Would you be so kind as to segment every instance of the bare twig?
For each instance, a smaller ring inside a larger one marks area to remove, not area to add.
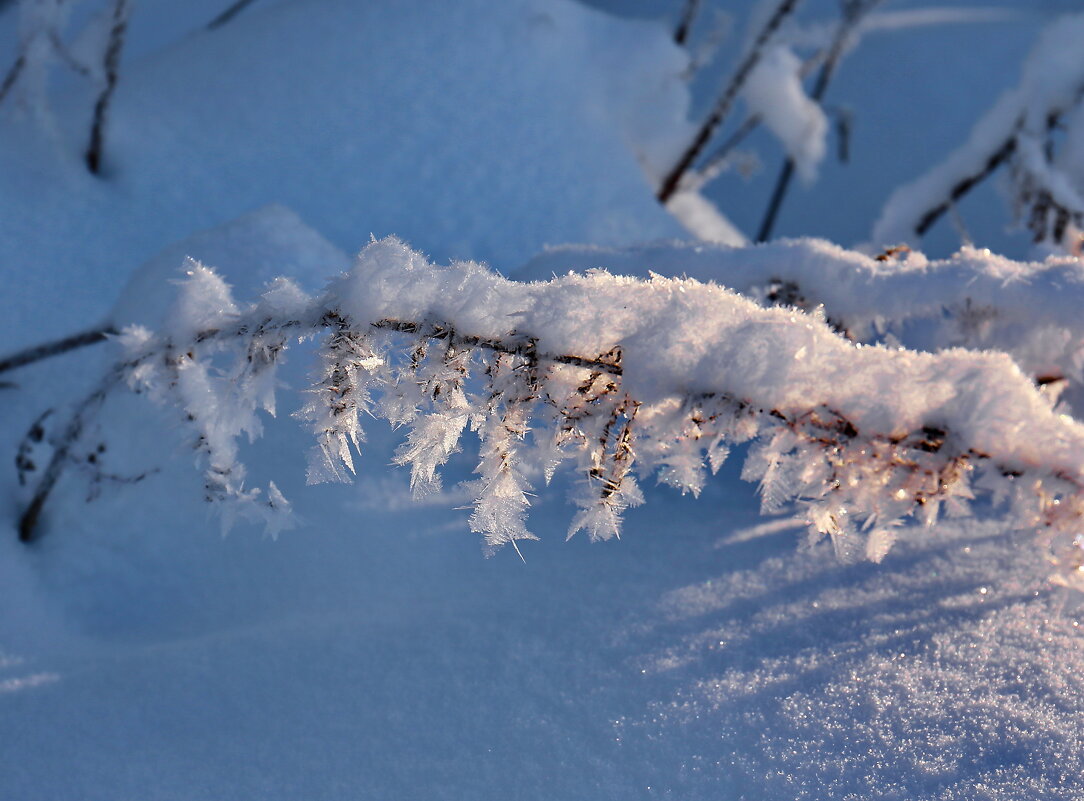
[[[693,187],[698,189],[713,181],[722,174],[733,151],[752,133],[759,127],[763,120],[759,114],[751,114],[741,124],[712,154],[705,158],[702,166],[692,174],[688,174],[682,181],[682,185],[692,183]],[[827,56],[831,45],[803,61],[799,75],[803,79],[813,72],[816,67],[821,64]]]
[[[114,335],[118,332],[112,327],[105,327],[84,332],[30,348],[0,359],[0,373],[14,369],[79,348],[105,341],[110,335]]]
[[[814,86],[810,94],[811,100],[820,103],[839,64],[853,31],[863,17],[883,0],[853,0],[844,6],[843,17],[819,72]],[[784,200],[794,173],[795,165],[794,159],[788,156],[785,161],[767,207],[756,241],[765,243],[770,237],[778,214]]]
[[[54,51],[68,67],[77,74],[85,77],[89,77],[91,73],[90,68],[76,59],[71,53],[60,37],[56,30],[49,32],[49,39]]]
[[[789,15],[794,12],[801,0],[781,0],[775,11],[764,25],[751,48],[724,89],[711,112],[698,130],[697,134],[667,175],[661,180],[656,197],[664,206],[678,190],[683,177],[703,151],[726,118],[746,81],[762,55],[763,48]]]
[[[835,112],[835,117],[837,141],[837,156],[840,163],[847,164],[850,159],[850,145],[852,136],[853,120],[853,114],[848,107],[836,107]]]
[[[741,124],[715,151],[705,158],[701,167],[686,174],[681,181],[681,187],[699,189],[715,180],[726,170],[730,156],[741,143],[760,126],[764,119],[758,114],[751,114]],[[804,81],[819,65],[823,65],[833,46],[829,44],[825,48],[806,59],[802,64],[799,75]],[[848,159],[840,157],[844,162]]]
[[[923,236],[943,214],[953,207],[956,202],[995,171],[1000,166],[1008,161],[1015,151],[1016,147],[1016,134],[1017,128],[1014,128],[1012,135],[1002,142],[978,171],[961,179],[951,188],[948,198],[927,211],[923,215],[916,224],[914,230],[917,236]]]
[[[795,167],[795,162],[791,157],[787,157],[784,162],[772,193],[762,221],[756,237],[756,242],[766,242],[771,236],[775,221],[792,179]]]
[[[13,64],[8,70],[2,82],[0,82],[0,103],[2,103],[12,89],[26,65],[26,57],[25,53],[20,53]]]
[[[697,170],[687,172],[679,184],[679,188],[698,189],[713,181],[728,169],[730,158],[736,149],[762,122],[762,117],[757,114],[752,114],[745,119],[737,130],[729,136],[709,158],[705,161],[704,166]]]
[[[206,30],[210,31],[218,29],[230,21],[251,4],[255,0],[237,0],[233,3],[206,25]]]
[[[700,0],[686,0],[679,23],[674,33],[674,42],[680,46],[684,46],[687,42],[700,5]]]
[[[113,11],[113,22],[103,61],[105,84],[96,101],[94,111],[89,144],[85,154],[85,160],[89,171],[96,175],[100,174],[104,137],[104,131],[110,102],[118,81],[120,56],[123,47],[128,20],[130,0],[115,0]]]
[[[97,408],[102,404],[114,386],[121,380],[122,370],[118,368],[107,375],[92,392],[78,404],[62,436],[56,445],[52,458],[46,468],[30,502],[20,518],[18,528],[20,542],[31,543],[40,537],[39,522],[47,500],[62,474],[72,448],[78,441]]]
[[[1026,122],[1022,114],[1015,122],[1008,136],[1002,140],[977,171],[960,179],[951,187],[948,197],[926,211],[914,226],[914,231],[917,236],[923,236],[944,214],[952,209],[957,201],[1013,157],[1017,148],[1017,137],[1023,129]],[[1050,130],[1058,125],[1067,108],[1051,108],[1047,115],[1047,126]],[[1080,85],[1074,92],[1072,106],[1080,103],[1084,98],[1084,85]]]
[[[46,36],[53,51],[68,67],[81,76],[88,77],[91,72],[89,68],[74,58],[63,41],[59,31],[53,27],[35,35]],[[31,42],[36,37],[32,36],[29,40],[21,42],[19,54],[0,82],[0,104],[4,101],[27,66],[27,53]],[[0,0],[0,9],[5,4]]]

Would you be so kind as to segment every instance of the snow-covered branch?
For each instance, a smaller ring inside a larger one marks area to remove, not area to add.
[[[812,176],[824,154],[827,121],[820,105],[843,55],[863,20],[883,0],[853,0],[842,4],[842,15],[835,34],[826,50],[816,80],[808,98],[802,93],[800,82],[791,93],[792,99],[788,105],[776,101],[763,104],[768,108],[783,109],[793,107],[785,123],[772,126],[786,146],[787,156],[778,178],[756,238],[759,243],[769,240],[780,209],[796,168],[808,179]],[[784,81],[776,79],[775,83],[785,85]],[[798,70],[790,70],[797,75]]]
[[[767,303],[795,307],[825,316],[830,325],[855,342],[897,344],[913,349],[932,351],[958,347],[1005,352],[1052,397],[1059,394],[1079,415],[1084,405],[1084,326],[1078,312],[1084,302],[1084,268],[1078,258],[1052,255],[1042,261],[1016,262],[976,248],[965,248],[947,259],[931,260],[916,251],[873,258],[818,239],[781,240],[748,248],[665,243],[618,250],[570,246],[553,249],[535,258],[521,273],[531,279],[604,265],[616,273],[647,276],[651,271],[717,282]]]
[[[1045,212],[1054,211],[1053,228],[1058,228],[1057,216],[1059,208],[1064,218],[1063,232],[1070,216],[1084,212],[1076,202],[1079,189],[1069,194],[1061,187],[1069,180],[1061,175],[1051,179],[1052,166],[1041,153],[1042,145],[1060,119],[1080,103],[1084,90],[1084,58],[1080,56],[1079,42],[1084,30],[1084,14],[1071,14],[1057,19],[1042,33],[1024,65],[1019,85],[1006,92],[974,126],[967,142],[924,175],[892,192],[871,235],[877,244],[893,244],[923,236],[948,209],[1003,165],[1013,164],[1018,214],[1041,205],[1039,228],[1050,234]],[[1027,219],[1034,232],[1036,219]]]
[[[238,438],[260,434],[259,409],[274,411],[278,357],[294,341],[319,336],[319,363],[308,398],[297,415],[316,436],[308,481],[347,481],[356,469],[354,453],[364,440],[362,420],[369,415],[410,429],[395,461],[410,468],[415,495],[439,488],[439,471],[471,428],[481,440],[471,526],[492,547],[534,537],[525,524],[529,490],[569,461],[580,480],[571,500],[578,506],[568,535],[584,529],[592,540],[619,536],[623,511],[643,501],[638,482],[649,477],[696,495],[733,445],[752,441],[743,476],[760,483],[765,512],[797,501],[815,539],[829,535],[840,556],[881,559],[906,519],[932,524],[942,511],[961,515],[980,490],[1003,502],[1012,525],[1038,530],[1061,566],[1074,570],[1082,559],[1075,540],[1084,508],[1084,426],[1054,411],[1048,398],[1003,354],[952,350],[938,355],[849,342],[816,316],[791,308],[765,308],[723,287],[687,279],[620,277],[599,270],[535,283],[512,282],[472,262],[437,267],[396,239],[367,245],[352,271],[332,281],[323,295],[314,299],[279,279],[254,303],[241,308],[214,272],[194,264],[174,311],[160,332],[129,328],[118,337],[125,354],[103,387],[128,385],[180,410],[204,464],[206,499],[232,516],[255,517],[274,529],[288,522],[289,505],[272,483],[265,493],[245,487]],[[66,431],[77,439],[84,418],[110,389],[100,388],[76,412]]]
[[[726,119],[746,82],[763,56],[765,47],[785,20],[794,12],[801,0],[782,0],[760,30],[754,42],[739,64],[733,75],[727,83],[711,111],[698,129],[694,137],[671,168],[661,180],[656,194],[660,203],[665,205],[678,193],[683,178],[703,152]]]

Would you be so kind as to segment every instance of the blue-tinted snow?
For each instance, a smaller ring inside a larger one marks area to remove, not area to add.
[[[538,503],[531,519],[544,535],[522,565],[511,550],[483,560],[454,489],[420,507],[405,504],[407,476],[388,473],[394,437],[375,434],[360,469],[375,480],[352,487],[304,487],[305,431],[285,418],[248,455],[257,484],[274,475],[309,524],[272,542],[247,529],[222,539],[198,498],[201,484],[172,418],[130,397],[116,402],[97,435],[124,469],[160,468],[138,485],[116,487],[89,505],[77,477],[61,488],[46,520],[50,532],[33,550],[21,547],[5,523],[0,538],[0,797],[16,799],[389,798],[506,799],[1074,799],[1080,796],[1081,644],[1070,598],[1053,591],[1019,536],[987,521],[942,525],[927,539],[904,542],[877,565],[840,566],[827,550],[804,552],[786,522],[763,527],[752,490],[728,467],[697,501],[660,487],[629,520],[621,543],[561,542],[569,511],[555,500]],[[223,3],[146,3],[138,5],[109,145],[110,181],[95,183],[78,170],[89,93],[72,87],[53,98],[61,133],[51,140],[2,109],[1,328],[5,351],[105,320],[132,272],[167,247],[273,202],[288,206],[311,227],[280,239],[286,272],[357,250],[371,233],[397,233],[435,258],[480,257],[509,272],[547,243],[627,244],[679,232],[656,207],[618,132],[604,124],[579,126],[599,46],[617,69],[634,41],[669,63],[664,35],[650,27],[623,28],[557,3],[493,3],[259,2],[212,38],[196,31]],[[831,96],[860,108],[853,165],[826,163],[820,186],[797,192],[781,231],[825,235],[847,244],[864,237],[887,192],[960,142],[972,120],[1010,83],[1039,23],[939,29],[918,37],[884,36],[849,62]],[[0,454],[7,454],[40,411],[82,391],[103,366],[102,356],[80,353],[20,371],[17,391],[1,390]],[[225,246],[213,234],[172,248],[211,261],[235,284],[266,268],[230,254],[267,250],[264,234]],[[764,193],[735,181],[725,207],[742,226],[756,224]],[[950,55],[965,72],[958,83],[915,78]],[[5,457],[0,510],[13,521],[21,498]],[[969,220],[978,234],[1000,231],[999,206]],[[906,131],[921,113],[940,120],[920,142]],[[301,387],[306,367],[298,353],[287,380]],[[1,15],[4,42],[11,42],[11,9]],[[1040,13],[1066,9],[1064,2],[1043,2]],[[957,244],[947,225],[936,246]],[[468,459],[451,469],[468,478]]]

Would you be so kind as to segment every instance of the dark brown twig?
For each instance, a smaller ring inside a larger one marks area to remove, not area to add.
[[[237,0],[228,7],[206,25],[206,30],[210,31],[215,30],[223,26],[249,6],[255,0]]]
[[[119,78],[119,64],[128,22],[129,10],[129,0],[115,0],[113,11],[113,22],[103,61],[105,84],[96,101],[94,111],[89,143],[85,155],[85,160],[89,171],[95,175],[100,174],[104,139],[104,131],[107,120],[109,105]]]
[[[21,53],[9,69],[0,85],[0,103],[2,103],[17,81],[26,65],[26,58],[25,53]]]
[[[118,369],[106,376],[93,391],[80,402],[57,444],[49,463],[45,470],[30,502],[20,518],[18,528],[20,542],[30,543],[38,539],[40,535],[39,523],[46,502],[62,474],[72,448],[78,441],[96,409],[102,404],[113,387],[120,379],[121,374]]]
[[[863,16],[864,16],[883,0],[858,0],[845,5],[841,22],[819,72],[809,97],[815,102],[820,103],[839,64],[851,34]],[[770,238],[777,217],[790,185],[795,168],[793,157],[787,156],[778,178],[756,238],[756,242],[765,242]]]
[[[667,175],[663,178],[657,191],[657,198],[664,206],[679,189],[682,179],[709,143],[728,115],[737,97],[753,69],[759,61],[766,43],[777,31],[787,17],[794,12],[801,0],[781,0],[775,11],[762,28],[749,52],[740,64],[710,113],[698,130],[697,134]]]
[[[686,0],[680,21],[674,33],[674,42],[680,46],[685,46],[687,42],[700,5],[700,0]]]
[[[161,353],[159,348],[119,364],[77,405],[68,424],[60,438],[32,498],[20,518],[18,526],[20,540],[29,543],[40,537],[39,524],[44,506],[69,460],[69,455],[96,409],[102,404],[115,386],[121,383],[128,370],[143,361]],[[369,324],[374,328],[420,335],[430,339],[442,339],[457,347],[478,348],[505,354],[521,356],[530,360],[570,365],[618,376],[622,373],[619,350],[593,358],[569,354],[547,354],[537,352],[535,339],[512,336],[505,340],[460,333],[446,324],[385,319]],[[193,342],[200,343],[247,335],[255,329],[265,332],[273,330],[286,331],[303,327],[300,320],[289,320],[276,324],[264,320],[257,325],[245,320],[232,327],[201,331],[194,336]],[[330,311],[319,317],[316,327],[343,330],[349,324],[338,312]],[[89,340],[70,345],[68,349],[104,339],[107,332],[103,330],[72,337],[62,342],[72,342],[81,338]],[[37,360],[25,352],[15,357],[24,357],[22,363]],[[34,350],[55,348],[58,342]],[[44,358],[53,352],[35,358]]]
[[[1017,137],[1025,125],[1025,118],[1021,115],[1015,122],[1010,133],[987,158],[983,165],[977,171],[958,180],[951,188],[947,198],[926,211],[915,224],[914,231],[917,236],[922,236],[947,212],[955,206],[956,202],[1012,158],[1017,148]],[[1067,108],[1052,108],[1047,115],[1047,128],[1051,129],[1057,126]],[[1084,99],[1084,84],[1074,92],[1072,105],[1076,105]]]
[[[589,358],[568,354],[549,354],[536,352],[537,341],[532,339],[505,341],[456,332],[441,324],[421,324],[416,322],[385,319],[371,324],[375,328],[398,331],[403,333],[422,334],[431,338],[448,338],[457,345],[478,348],[509,355],[516,355],[539,361],[563,364],[595,370],[618,376],[623,374],[619,355],[606,359],[607,354],[597,358]]]
[[[0,360],[0,373],[14,369],[79,348],[105,341],[111,335],[118,333],[112,326],[87,331],[58,340],[40,345],[18,352]]]
[[[998,167],[1007,162],[1014,153],[1016,148],[1016,136],[1017,128],[1014,128],[1012,135],[1001,144],[988,158],[980,170],[959,180],[950,190],[948,198],[927,211],[916,224],[914,230],[917,236],[923,236],[937,221],[946,212],[961,198],[995,171]]]
[[[696,186],[703,186],[717,178],[725,169],[727,160],[736,148],[751,134],[759,127],[763,120],[759,114],[750,114],[731,135],[718,146],[715,151],[705,158],[703,164],[696,172]],[[828,53],[830,46],[808,58],[804,63],[800,71],[800,75],[803,79],[813,72],[817,65],[822,64]]]
[[[49,35],[50,42],[54,51],[60,58],[73,72],[84,77],[90,76],[91,72],[90,68],[76,59],[70,52],[56,31],[51,31]]]

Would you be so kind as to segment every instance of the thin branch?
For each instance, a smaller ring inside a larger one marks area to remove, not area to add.
[[[206,25],[206,30],[210,31],[215,30],[223,26],[249,6],[255,0],[237,0]]]
[[[509,355],[517,355],[537,361],[544,361],[569,365],[595,370],[617,376],[622,374],[620,351],[594,358],[588,358],[567,354],[554,354],[538,353],[536,349],[536,341],[532,339],[505,341],[456,332],[453,328],[438,323],[430,324],[422,324],[414,322],[387,319],[369,324],[375,328],[398,331],[403,333],[422,334],[434,339],[449,339],[457,345],[479,348]],[[337,315],[332,314],[325,325],[329,325],[334,320],[339,319]]]
[[[685,46],[687,42],[700,5],[700,0],[686,0],[680,21],[674,33],[674,42],[680,46]]]
[[[103,378],[97,387],[78,404],[59,442],[30,502],[20,518],[18,526],[19,540],[25,543],[32,543],[40,537],[39,522],[47,500],[62,474],[72,448],[78,441],[95,411],[104,401],[114,386],[121,380],[123,369],[118,367]]]
[[[1016,133],[1022,121],[1014,129],[1012,135],[1001,143],[997,150],[990,155],[980,170],[959,180],[951,189],[948,198],[927,211],[916,224],[914,230],[917,236],[923,236],[937,221],[944,213],[954,207],[955,203],[977,185],[987,178],[1003,164],[1007,162],[1016,150]]]
[[[840,163],[847,164],[850,160],[850,156],[853,121],[853,114],[847,106],[835,108],[835,124],[837,140],[837,157]]]
[[[705,159],[702,167],[686,175],[681,182],[683,188],[687,185],[694,189],[699,189],[718,178],[726,168],[730,155],[746,138],[756,130],[764,119],[758,114],[751,114],[741,124],[714,152]],[[813,72],[817,65],[822,64],[830,49],[830,46],[808,58],[802,65],[799,75],[803,79]]]
[[[67,66],[77,74],[85,77],[89,77],[91,73],[90,67],[78,61],[71,53],[58,34],[55,30],[50,32],[49,39],[54,51]]]
[[[26,57],[25,52],[20,54],[12,65],[8,70],[0,86],[0,103],[2,103],[19,78],[26,65]]]
[[[813,101],[819,104],[823,98],[830,82],[838,67],[851,34],[861,19],[883,0],[859,0],[848,4],[844,8],[844,14],[832,43],[819,72],[810,96]],[[787,156],[778,178],[756,238],[756,242],[765,242],[770,238],[777,217],[793,177],[795,166],[794,158]]]
[[[794,159],[788,156],[785,160],[770,198],[755,241],[761,243],[769,240],[778,214],[794,174],[795,164]]]
[[[89,68],[75,59],[62,40],[58,31],[54,28],[45,33],[54,52],[68,67],[81,76],[88,77],[91,72]],[[19,55],[5,74],[4,78],[0,85],[0,104],[4,101],[16,83],[27,65],[27,58],[28,42],[24,41],[21,46]],[[4,7],[4,1],[0,0],[0,8]]]
[[[89,143],[85,155],[85,160],[89,171],[95,175],[100,174],[102,155],[104,144],[104,130],[107,119],[109,105],[119,77],[119,66],[121,51],[123,47],[129,12],[129,0],[115,0],[113,15],[113,23],[104,57],[105,84],[96,101]]]
[[[657,194],[658,201],[665,205],[679,188],[683,177],[703,151],[727,117],[737,97],[753,69],[759,61],[766,43],[777,31],[787,17],[794,12],[801,0],[781,0],[775,11],[762,28],[749,52],[741,63],[712,110],[699,129],[693,140],[660,184]]]
[[[1017,147],[1017,137],[1025,125],[1026,121],[1022,113],[1014,123],[1010,133],[987,158],[980,169],[956,182],[950,190],[948,198],[926,211],[915,225],[914,229],[916,236],[922,236],[947,212],[954,208],[956,202],[1013,157]],[[1057,126],[1062,116],[1069,108],[1053,108],[1048,112],[1046,122],[1048,130]],[[1079,85],[1074,93],[1070,107],[1084,101],[1084,85]]]
[[[172,347],[167,343],[117,365],[90,394],[77,404],[29,503],[20,517],[18,528],[20,541],[27,543],[37,540],[41,535],[39,524],[46,502],[63,472],[71,451],[81,436],[96,409],[103,403],[115,386],[120,385],[130,369]],[[570,354],[553,354],[537,353],[534,339],[512,337],[506,340],[459,333],[447,324],[384,319],[369,324],[373,328],[420,335],[433,339],[442,339],[467,348],[478,348],[531,359],[575,366],[619,376],[622,372],[620,348],[593,359]],[[198,332],[193,338],[192,344],[240,337],[258,329],[263,332],[292,330],[306,326],[299,320],[289,320],[276,324],[266,321],[242,320],[235,326]],[[345,322],[343,317],[335,311],[328,311],[319,317],[314,328],[342,328]],[[69,342],[82,338],[90,340],[71,345],[68,349],[103,340],[106,332],[90,332],[62,341]],[[54,347],[59,343],[51,343],[37,350]]]
[[[654,405],[655,417],[674,400],[703,409],[689,422],[697,428],[692,434],[680,419],[675,427],[664,422],[654,433],[632,430],[639,404],[631,394],[616,403],[623,370],[620,346],[594,357],[537,353],[537,338],[515,331],[490,336],[459,333],[452,322],[438,322],[418,311],[418,319],[352,319],[338,310],[334,293],[328,293],[293,317],[269,318],[259,307],[219,328],[208,328],[181,342],[149,337],[143,349],[115,365],[71,413],[31,500],[18,521],[19,540],[30,543],[44,536],[41,523],[50,496],[68,466],[85,467],[92,460],[79,455],[79,445],[109,394],[143,368],[165,370],[170,389],[177,387],[178,370],[187,365],[209,368],[196,347],[199,343],[236,344],[239,358],[258,341],[280,350],[290,333],[304,336],[325,329],[364,336],[370,327],[409,335],[415,348],[433,338],[444,344],[444,353],[464,357],[454,365],[456,393],[469,375],[469,363],[479,348],[519,356],[528,372],[536,360],[548,360],[589,370],[592,376],[577,389],[569,376],[553,375],[564,395],[579,394],[578,407],[557,412],[570,432],[579,419],[590,423],[580,429],[587,478],[599,488],[573,521],[572,533],[586,527],[593,537],[617,536],[622,509],[638,500],[631,474],[636,441],[667,445],[689,439],[728,444],[758,438],[762,454],[813,469],[808,478],[782,486],[751,459],[742,475],[775,486],[764,494],[766,508],[790,501],[809,504],[811,531],[830,535],[836,543],[858,536],[858,531],[838,518],[843,512],[872,526],[887,508],[897,520],[913,515],[931,526],[941,503],[967,502],[969,473],[977,466],[998,485],[985,488],[1009,493],[1018,519],[1034,526],[1066,571],[1079,569],[1083,558],[1075,539],[1084,511],[1081,466],[1066,456],[1067,466],[1036,464],[1028,456],[1032,447],[1013,442],[974,447],[952,430],[963,416],[936,410],[940,422],[885,433],[861,416],[849,418],[845,410],[761,388],[759,400],[750,399],[724,388],[729,382],[721,374],[695,379],[702,386],[713,380],[718,390],[693,394],[679,375],[673,385],[656,388],[663,401]],[[211,462],[206,474],[207,500],[253,500],[256,492],[242,490],[243,467],[230,458]],[[340,398],[349,392],[355,413],[368,399],[368,388],[391,387],[393,357],[373,359],[386,371],[366,386],[350,386],[350,380],[318,384],[318,391],[330,389]],[[426,384],[424,389],[433,402],[453,409],[461,421],[453,432],[456,441],[472,411],[468,401],[452,406]],[[445,440],[440,458],[400,456],[396,462],[428,465],[429,472],[445,462],[451,447]],[[522,529],[520,511],[512,510],[513,527],[481,528],[512,541]],[[522,425],[498,421],[513,438],[526,431],[529,410],[523,409]],[[538,391],[530,385],[521,401],[544,403],[550,392],[540,386]],[[264,508],[276,509],[285,502],[272,486]],[[605,390],[591,397],[596,379],[605,373],[613,378]],[[191,422],[200,428],[182,393],[174,395]],[[696,470],[702,470],[701,446],[693,444]],[[1052,426],[1039,431],[1069,433],[1050,417]],[[230,425],[225,437],[236,437],[245,426]],[[660,466],[668,463],[657,456],[640,464]],[[1012,480],[1027,475],[1018,492],[1013,493]],[[433,435],[411,436],[416,445]],[[379,413],[394,423],[397,412]],[[405,360],[407,348],[391,348]],[[370,348],[364,355],[366,361],[377,354]],[[143,386],[153,390],[153,375]],[[203,450],[213,453],[204,436]],[[99,470],[102,479],[114,477]],[[488,410],[496,412],[496,398]]]
[[[0,360],[0,373],[14,369],[79,348],[105,341],[110,335],[114,335],[118,332],[112,327],[103,328],[87,331],[37,346],[18,352]]]
[[[737,130],[726,139],[720,146],[706,161],[703,167],[695,171],[688,171],[679,184],[679,189],[685,189],[698,190],[719,177],[728,168],[730,157],[736,149],[762,122],[762,117],[758,114],[752,114],[745,119]]]

